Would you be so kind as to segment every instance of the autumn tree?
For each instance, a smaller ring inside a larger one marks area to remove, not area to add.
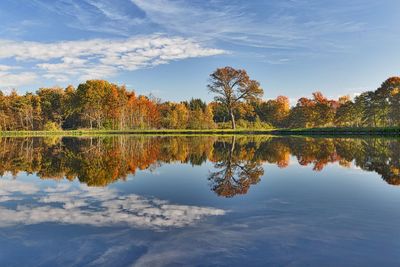
[[[137,99],[137,103],[136,101],[137,106],[135,114],[137,124],[133,127],[137,127],[142,129],[147,128],[155,128],[158,126],[159,118],[159,114],[157,104],[153,102],[150,98],[146,97],[147,96],[140,95]]]
[[[77,128],[80,124],[81,123],[80,119],[81,115],[79,111],[79,105],[80,101],[75,88],[71,85],[69,85],[64,91],[63,115],[64,119],[63,126],[64,129],[72,129]]]
[[[316,115],[314,111],[315,104],[312,100],[308,98],[302,97],[297,102],[296,106],[291,109],[289,121],[289,126],[292,127],[312,127],[314,126],[315,116]]]
[[[222,68],[219,68],[210,75],[210,82],[208,85],[209,92],[210,92],[216,95],[214,98],[217,102],[221,103],[227,110],[231,119],[232,129],[236,128],[235,120],[234,111],[238,104],[242,101],[250,101],[258,98],[263,95],[263,91],[260,86],[259,82],[250,79],[246,71],[244,70],[238,70],[231,67],[226,67]]]
[[[387,117],[386,119],[389,125],[400,125],[400,77],[391,77],[384,81],[378,90],[383,97],[386,97],[382,101],[385,105],[385,110],[387,113]]]
[[[315,92],[312,99],[304,97],[300,98],[297,103],[295,107],[291,109],[289,119],[289,127],[322,127],[326,126],[333,125],[337,108],[340,106],[339,102],[335,100],[330,100],[325,97],[321,92]]]
[[[335,125],[340,126],[351,126],[359,124],[355,116],[357,111],[354,102],[351,101],[349,97],[342,97],[338,99],[340,104],[336,111],[334,122],[335,120]]]
[[[192,99],[188,102],[184,102],[185,106],[187,106],[187,107],[189,111],[189,119],[187,124],[188,128],[193,129],[209,129],[214,128],[214,125],[212,112],[205,102],[200,99]]]
[[[104,120],[104,110],[103,112],[104,105],[104,101],[106,97],[107,93],[110,89],[111,85],[109,82],[101,80],[89,80],[84,83],[80,84],[77,89],[77,94],[79,98],[79,111],[83,121],[89,122],[89,127],[92,129],[95,124],[98,128],[102,128],[102,124]]]
[[[55,122],[60,128],[62,124],[64,119],[64,89],[57,87],[52,88],[40,88],[36,93],[39,98],[40,98],[40,102],[42,114],[43,125],[48,122]]]
[[[321,126],[319,127],[324,126],[331,125],[333,122],[335,115],[336,110],[338,106],[338,102],[334,100],[329,100],[320,92],[316,92],[314,93],[313,94],[314,108],[313,112],[317,114],[314,114],[314,125]]]
[[[9,119],[8,114],[8,108],[9,106],[7,102],[8,98],[6,97],[2,91],[0,91],[0,130],[7,130],[8,123]]]
[[[352,99],[348,96],[337,99],[329,99],[319,92],[315,92],[311,98],[303,97],[299,99],[294,107],[290,107],[288,97],[282,96],[264,102],[260,97],[263,92],[258,82],[250,79],[244,70],[237,70],[230,67],[218,69],[210,76],[209,91],[215,94],[215,101],[207,103],[200,99],[180,102],[164,102],[152,96],[135,95],[135,92],[126,88],[103,80],[89,80],[79,85],[76,90],[72,85],[64,89],[58,87],[41,88],[34,93],[19,94],[14,90],[8,94],[0,93],[0,130],[77,129],[83,127],[111,129],[140,129],[157,128],[180,129],[242,128],[292,127],[324,127],[331,126],[364,127],[400,126],[400,77],[391,77],[384,81],[378,89],[364,92]]]
[[[189,111],[186,105],[180,103],[173,105],[173,106],[171,110],[169,119],[170,123],[170,128],[177,129],[183,129],[187,128],[188,124],[189,116]]]
[[[269,100],[266,102],[254,103],[257,115],[259,116],[261,120],[267,122],[276,127],[285,127],[287,119],[289,115],[290,109],[289,99],[285,96],[279,96],[275,99]]]

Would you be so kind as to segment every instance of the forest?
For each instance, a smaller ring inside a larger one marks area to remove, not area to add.
[[[215,97],[209,104],[200,99],[177,102],[164,101],[154,96],[137,95],[133,90],[129,90],[123,85],[114,84],[104,80],[88,80],[77,87],[69,86],[65,88],[40,88],[34,93],[30,92],[20,95],[15,90],[8,94],[0,93],[0,131],[39,130],[51,131],[73,129],[109,129],[118,130],[141,129],[223,129],[232,128],[255,129],[288,128],[339,127],[391,127],[400,125],[400,77],[392,77],[383,82],[375,91],[367,91],[360,94],[353,99],[347,95],[334,99],[329,99],[320,92],[313,93],[311,98],[301,97],[294,106],[290,105],[288,96],[279,96],[275,99],[263,100],[263,90],[258,82],[249,78],[245,70],[237,70],[230,67],[223,67],[211,74],[208,89]]]

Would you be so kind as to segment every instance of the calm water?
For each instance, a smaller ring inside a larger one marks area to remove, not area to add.
[[[400,141],[395,139],[354,139],[253,137],[135,137],[124,136],[95,138],[0,138],[0,261],[1,266],[254,266],[400,266]]]

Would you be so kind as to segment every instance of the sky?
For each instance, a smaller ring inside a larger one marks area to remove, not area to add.
[[[123,84],[140,94],[152,94],[164,100],[181,101],[194,97],[210,101],[213,97],[207,90],[209,74],[219,67],[229,66],[246,70],[252,79],[258,80],[264,90],[264,99],[274,98],[279,95],[287,95],[293,104],[297,98],[319,91],[332,98],[347,95],[353,96],[363,91],[376,89],[387,77],[400,75],[400,1],[396,0],[263,0],[242,1],[235,0],[5,0],[0,2],[0,89],[7,93],[15,88],[20,93],[33,92],[42,87],[76,85],[89,79],[105,79],[118,84]]]

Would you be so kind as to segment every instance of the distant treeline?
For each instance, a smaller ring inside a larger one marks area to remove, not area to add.
[[[265,101],[256,96],[239,101],[228,110],[224,99],[216,97],[216,101],[207,103],[199,99],[194,99],[177,103],[173,102],[163,102],[159,99],[136,94],[125,87],[116,85],[103,80],[89,80],[75,88],[71,85],[64,89],[60,88],[42,88],[35,92],[19,95],[14,91],[7,96],[0,91],[0,130],[52,130],[85,128],[96,129],[202,129],[231,128],[232,113],[238,128],[298,128],[343,126],[350,127],[373,127],[400,126],[400,77],[390,77],[377,90],[365,92],[352,99],[348,96],[343,96],[336,100],[328,99],[319,92],[314,93],[312,98],[300,98],[295,106],[290,107],[288,97],[280,96],[273,100]],[[250,81],[251,86],[256,86],[255,81]]]

